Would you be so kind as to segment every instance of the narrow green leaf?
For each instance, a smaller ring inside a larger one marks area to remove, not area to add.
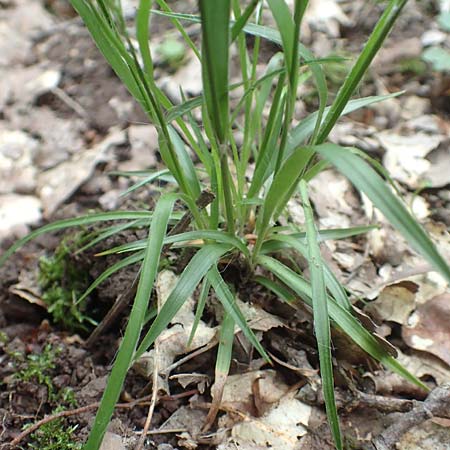
[[[168,179],[172,182],[177,182],[170,174],[170,170],[164,169],[150,174],[150,175],[134,184],[119,195],[122,197],[128,195],[133,192],[146,185],[151,183],[156,180],[160,179],[164,179],[166,182]]]
[[[294,22],[289,8],[284,0],[268,0],[268,4],[275,20],[280,33],[288,72],[291,72],[293,63],[293,56],[292,58],[294,42]]]
[[[215,377],[214,384],[211,390],[211,394],[213,398],[211,406],[205,421],[204,432],[210,428],[216,418],[222,400],[223,394],[231,363],[232,352],[234,337],[235,322],[230,314],[226,313],[221,324],[218,349],[215,370]]]
[[[104,221],[121,220],[151,219],[153,214],[151,211],[113,211],[112,212],[100,213],[82,216],[77,218],[60,220],[48,224],[33,231],[23,238],[15,242],[0,258],[0,265],[1,267],[12,254],[28,242],[44,234],[72,227],[84,226]]]
[[[191,345],[202,316],[204,310],[211,286],[208,280],[205,278],[202,284],[201,290],[198,299],[196,311],[189,338],[187,344],[187,348],[189,349]]]
[[[308,245],[308,260],[310,272],[311,288],[314,322],[314,328],[318,349],[323,392],[327,415],[336,447],[340,450],[342,450],[342,439],[340,431],[339,422],[334,392],[334,381],[332,364],[330,326],[327,303],[327,295],[324,274],[322,257],[319,249],[317,232],[315,227],[312,208],[309,201],[306,181],[300,180],[300,190],[305,216],[306,234]]]
[[[184,179],[189,191],[190,196],[195,199],[199,197],[201,190],[200,185],[194,165],[191,158],[187,152],[184,143],[178,134],[173,127],[169,125],[168,128],[169,135],[177,157],[179,164],[179,166],[183,174]]]
[[[195,240],[210,241],[217,243],[230,245],[242,252],[245,256],[249,256],[249,251],[243,240],[222,231],[214,230],[201,230],[199,231],[191,231],[173,235],[166,236],[164,240],[164,245],[169,244],[184,243]],[[99,256],[103,256],[111,254],[118,254],[133,251],[143,250],[146,246],[146,240],[138,240],[109,249],[99,254]],[[204,246],[204,241],[202,244],[197,244],[200,246]]]
[[[349,311],[351,311],[352,307],[345,290],[336,278],[331,270],[325,262],[321,259],[321,264],[323,268],[326,286],[336,301],[343,307]],[[305,245],[300,238],[294,236],[294,235],[276,234],[269,237],[274,241],[287,244],[287,246],[295,250],[307,259],[309,255],[309,245]],[[317,241],[319,242],[323,240],[321,235],[317,232]],[[271,247],[268,244],[267,248],[263,246],[264,251]],[[271,240],[266,243],[270,244]],[[273,252],[273,247],[271,249]]]
[[[139,252],[121,260],[109,267],[97,277],[80,297],[75,302],[80,303],[103,282],[110,277],[115,273],[120,270],[126,267],[139,262],[144,259],[144,252]]]
[[[314,112],[302,120],[299,125],[294,128],[290,133],[287,145],[286,157],[291,154],[294,149],[301,145],[304,145],[308,139],[314,132],[315,125],[319,118],[318,112]],[[346,115],[370,105],[386,100],[390,98],[395,98],[403,93],[404,91],[382,96],[372,96],[349,101],[340,115]],[[323,115],[328,115],[330,111],[330,107],[326,107]]]
[[[246,7],[239,19],[234,22],[231,31],[231,39],[232,43],[238,36],[254,11],[260,0],[252,0]]]
[[[75,254],[79,254],[92,247],[104,240],[119,233],[128,229],[139,228],[146,226],[148,226],[149,220],[135,220],[133,221],[127,222],[102,229],[95,233],[93,238],[88,241],[85,245],[80,248],[76,250]]]
[[[328,307],[330,318],[358,345],[371,356],[382,363],[388,368],[426,391],[429,391],[428,387],[397,362],[387,351],[357,319],[349,312],[336,303],[333,299],[329,298]],[[301,297],[308,305],[312,306],[312,296],[311,287],[309,283],[299,275],[275,259],[266,256],[260,255],[257,261],[263,266],[272,273]]]
[[[126,330],[104,392],[102,398],[100,406],[97,412],[94,424],[84,450],[98,450],[120,394],[127,373],[133,358],[145,316],[158,267],[163,241],[170,215],[177,197],[173,194],[167,194],[159,199],[155,209],[153,218],[150,228],[148,245],[145,251],[144,260],[141,271],[136,295],[130,315]]]
[[[146,74],[150,79],[153,79],[153,64],[149,46],[149,22],[152,0],[140,0],[139,5],[136,16],[136,34]]]
[[[413,248],[418,252],[450,282],[450,268],[420,224],[414,219],[400,200],[389,188],[386,183],[371,166],[349,149],[332,144],[324,144],[315,147],[319,154],[325,158],[350,180],[358,190],[365,193],[372,202],[399,231]]]
[[[355,64],[346,78],[335,99],[321,127],[317,137],[316,143],[321,144],[326,140],[330,132],[341,115],[344,109],[367,70],[373,59],[379,50],[393,26],[401,11],[406,4],[408,0],[391,0],[372,32],[363,50],[360,54]]]
[[[219,143],[225,143],[229,127],[229,107],[228,103],[229,69],[230,15],[231,7],[230,0],[216,0],[212,2],[209,0],[199,0],[199,7],[201,15],[202,31],[202,73],[205,101],[210,119]]]
[[[228,245],[220,244],[211,244],[200,249],[191,260],[182,273],[176,285],[170,294],[152,325],[140,344],[136,353],[135,360],[140,356],[153,344],[155,340],[167,326],[187,299],[193,292],[202,279],[213,265],[217,263],[220,258],[232,248]]]
[[[235,297],[220,274],[216,266],[213,266],[207,276],[219,300],[222,304],[225,310],[233,319],[236,324],[237,324],[249,341],[266,361],[270,362],[270,359],[266,352],[247,323],[245,318],[237,305],[235,301]]]
[[[266,235],[269,224],[273,217],[275,220],[282,208],[284,208],[288,200],[288,195],[297,184],[301,176],[302,172],[313,153],[312,147],[300,147],[293,152],[286,160],[276,175],[270,187],[265,200],[262,212],[256,226],[258,238],[254,253],[256,256]]]

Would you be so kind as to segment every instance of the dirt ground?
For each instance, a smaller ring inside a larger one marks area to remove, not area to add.
[[[65,0],[0,0],[0,242],[3,250],[36,226],[93,211],[122,209],[149,210],[166,183],[160,183],[135,191],[125,198],[119,195],[135,181],[110,172],[161,168],[156,132],[99,53],[90,37]],[[53,271],[54,255],[63,254],[65,263],[58,281],[63,290],[80,292],[119,258],[94,256],[112,246],[141,239],[146,233],[125,231],[78,255],[72,251],[81,236],[73,232],[48,234],[25,245],[0,270],[0,444],[5,448],[42,449],[73,449],[87,438],[126,320],[127,308],[94,340],[89,336],[117,299],[129,290],[138,273],[135,265],[122,270],[95,290],[83,305],[79,323],[66,322],[65,309],[56,321],[43,296],[56,286],[49,275],[43,279],[43,267]],[[266,324],[259,329],[261,340],[275,359],[271,368],[252,353],[241,334],[236,337],[230,378],[222,412],[208,434],[201,431],[211,400],[210,389],[214,381],[215,345],[209,345],[189,358],[178,352],[161,390],[147,441],[147,449],[334,449],[325,416],[310,312],[305,309],[292,310],[231,269],[228,277],[235,282],[239,297]],[[342,118],[330,137],[333,142],[358,147],[384,164],[417,218],[423,223],[446,258],[450,261],[450,72],[434,70],[422,57],[429,46],[450,47],[450,34],[438,26],[438,12],[450,6],[443,1],[410,1],[357,96],[386,94],[402,90],[404,94]],[[377,333],[399,348],[399,360],[432,389],[450,380],[450,292],[448,286],[408,246],[346,179],[329,169],[311,183],[311,197],[321,229],[381,222],[382,228],[346,241],[328,241],[323,250],[328,263],[354,296],[355,304],[377,322]],[[425,399],[426,393],[394,376],[352,346],[337,330],[333,336],[337,400],[347,449],[371,448],[369,442]],[[361,48],[385,2],[319,0],[312,3],[302,38],[319,57],[343,53],[350,59]],[[139,366],[130,372],[102,450],[133,449],[146,420],[152,377]],[[188,51],[176,65],[167,63],[162,52],[155,55],[158,82],[173,101],[177,101],[179,83],[187,94],[195,97],[201,90],[199,66]],[[450,416],[438,411],[435,418],[422,421],[399,438],[398,449],[450,449]],[[191,254],[171,251],[166,255],[168,281],[185,266]],[[312,86],[304,86],[298,104],[297,121],[315,108]],[[155,47],[174,37],[167,20],[158,17],[153,25]],[[48,423],[17,440],[25,426],[66,410],[75,412]],[[330,65],[329,81],[336,93],[348,63]],[[213,301],[206,309],[201,322],[213,335],[218,319]],[[277,408],[287,411],[275,440],[268,418]],[[172,7],[179,12],[195,12],[195,1],[172,2]],[[290,220],[302,222],[301,208],[295,200],[289,203]],[[266,60],[278,50],[269,44],[263,49]],[[249,430],[266,436],[261,443]],[[320,3],[327,3],[328,16],[324,16]]]

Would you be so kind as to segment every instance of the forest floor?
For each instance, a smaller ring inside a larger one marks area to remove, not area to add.
[[[0,0],[0,240],[2,251],[38,225],[95,211],[122,209],[150,209],[165,183],[148,186],[125,197],[119,195],[138,179],[121,177],[110,172],[161,168],[156,131],[98,52],[88,33],[65,0]],[[96,253],[112,246],[141,238],[140,232],[124,232],[79,255],[72,252],[80,235],[73,231],[42,236],[15,253],[0,271],[0,442],[4,448],[72,450],[87,438],[127,316],[127,310],[94,340],[87,338],[118,298],[126,292],[136,277],[137,267],[126,268],[102,284],[88,299],[77,320],[69,317],[67,308],[52,313],[46,301],[49,295],[70,296],[97,278],[117,257],[95,257]],[[163,383],[147,442],[147,449],[333,449],[321,396],[317,354],[309,310],[292,311],[248,282],[238,286],[239,296],[261,323],[259,331],[263,344],[275,358],[272,368],[252,354],[242,336],[237,335],[231,371],[218,420],[208,434],[201,432],[211,399],[210,389],[214,379],[215,345],[210,345],[188,358],[180,348]],[[438,22],[440,9],[450,11],[448,2],[411,0],[358,92],[358,97],[404,91],[401,95],[342,118],[329,138],[334,142],[360,148],[384,164],[413,213],[433,237],[439,249],[450,262],[450,59],[434,58],[430,49],[450,48],[450,25]],[[410,371],[433,388],[450,380],[450,290],[444,280],[422,261],[343,176],[328,169],[311,182],[311,198],[321,229],[381,223],[381,228],[349,241],[327,241],[323,249],[326,260],[353,295],[357,305],[376,321],[378,335],[398,347],[398,358]],[[333,336],[337,400],[347,449],[370,448],[370,441],[422,405],[427,394],[377,365],[337,332]],[[361,49],[385,2],[315,0],[308,13],[302,39],[318,57],[346,55],[347,61],[329,64],[327,78],[335,93],[355,54]],[[144,372],[144,364],[131,370],[102,450],[133,449],[147,416],[152,375]],[[177,39],[168,21],[158,16],[153,37],[158,82],[173,101],[179,101],[179,84],[190,97],[201,93],[200,67],[191,53],[186,51],[178,62],[168,61],[164,45]],[[421,421],[398,437],[398,449],[450,449],[450,418],[448,412],[437,411],[436,417]],[[166,270],[158,278],[157,295],[163,296],[190,256],[169,251]],[[315,107],[313,86],[304,86],[296,113],[298,120]],[[25,426],[63,411],[74,411],[22,435]],[[217,322],[213,305],[208,306],[203,317],[204,326],[214,335]],[[301,205],[294,200],[289,205],[289,220],[302,222]],[[181,12],[195,12],[195,1],[175,1],[172,9]],[[268,44],[264,49],[267,59],[279,49]]]

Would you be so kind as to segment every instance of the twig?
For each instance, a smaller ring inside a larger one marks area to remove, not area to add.
[[[8,444],[10,447],[12,449],[18,446],[21,441],[34,432],[42,426],[48,423],[58,419],[80,414],[91,411],[96,409],[100,406],[100,402],[97,402],[78,408],[71,410],[60,411],[60,412],[47,416],[31,425],[21,433]],[[146,396],[129,403],[124,403],[116,404],[116,408],[121,409],[133,408],[135,406],[147,402],[150,398],[150,396]]]
[[[159,343],[160,339],[158,335],[155,341],[154,345],[153,362],[153,377],[152,394],[151,401],[148,412],[145,424],[137,445],[135,450],[140,450],[143,448],[148,431],[149,430],[154,411],[155,406],[157,401],[158,391],[159,367]],[[161,307],[161,300],[159,295],[157,301],[157,310],[159,315]]]
[[[147,416],[146,421],[136,448],[136,450],[140,450],[143,448],[147,434],[149,430],[158,396],[158,365],[159,349],[158,338],[155,342],[154,354],[153,371],[153,383],[151,399]]]
[[[404,414],[389,427],[373,440],[373,445],[376,450],[393,450],[403,435],[411,428],[431,418],[436,417],[450,418],[450,383],[446,383],[441,386],[434,389],[424,401],[410,411]]]
[[[70,108],[78,115],[83,119],[89,121],[90,119],[89,115],[85,109],[76,101],[68,95],[59,87],[52,88],[52,91],[56,96]]]
[[[31,425],[10,442],[2,445],[3,446],[7,446],[12,449],[16,447],[24,439],[42,426],[52,421],[59,419],[85,413],[96,409],[100,406],[100,402],[96,402],[76,409],[63,411],[47,416]],[[147,395],[127,403],[119,403],[115,405],[115,409],[129,409],[138,405],[143,406],[147,405],[152,399],[152,395]],[[197,394],[199,392],[195,389],[178,394],[161,396],[158,400],[173,400]],[[150,430],[147,434],[153,434],[173,432],[175,431],[157,430]]]

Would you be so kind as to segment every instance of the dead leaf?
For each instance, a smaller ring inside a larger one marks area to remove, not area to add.
[[[310,183],[310,198],[319,217],[320,226],[324,228],[343,228],[351,226],[355,212],[353,206],[359,206],[359,201],[355,195],[352,186],[347,178],[333,170],[326,170],[319,173]]]
[[[450,294],[447,293],[433,298],[424,304],[419,306],[416,311],[412,314],[402,328],[402,336],[407,345],[417,350],[421,350],[432,354],[440,358],[450,366]]]
[[[225,384],[222,397],[222,405],[245,413],[256,417],[258,413],[255,408],[254,389],[254,384],[258,383],[259,398],[258,402],[265,405],[266,410],[268,405],[272,405],[281,399],[288,391],[289,387],[274,370],[258,370],[229,376]]]
[[[396,447],[399,450],[448,450],[450,447],[450,428],[448,427],[442,426],[430,420],[422,423],[419,425],[414,427],[402,436]]]
[[[398,283],[386,286],[381,292],[376,300],[368,304],[363,310],[380,322],[386,321],[390,321],[402,324],[406,323],[410,315],[416,306],[415,296],[419,288],[418,285],[410,281],[403,281]]]
[[[125,142],[125,135],[123,131],[119,130],[115,130],[106,138],[101,142],[90,149],[78,152],[69,160],[62,163],[51,169],[40,174],[38,178],[38,190],[44,209],[44,214],[47,218],[52,215],[64,201],[68,199],[79,187],[91,177],[97,164],[100,162],[108,160],[108,153],[112,147],[119,145]]]
[[[218,446],[218,450],[228,450],[235,449],[236,447],[244,449],[256,448],[276,450],[294,450],[298,448],[298,440],[308,432],[303,425],[308,425],[312,410],[311,406],[305,404],[294,398],[295,393],[290,393],[281,399],[280,402],[259,419],[248,419],[234,425],[231,432],[232,437],[228,442]]]
[[[168,375],[167,370],[172,364],[177,356],[184,354],[188,351],[187,345],[195,317],[195,300],[191,297],[189,297],[171,321],[172,326],[162,332],[158,338],[159,345],[158,360],[158,370],[160,374]],[[159,273],[156,282],[156,286],[157,294],[162,307],[166,301],[178,281],[178,277],[172,272],[166,270]],[[216,328],[207,326],[201,319],[189,350],[194,350],[204,346],[212,341],[216,335]],[[150,377],[153,372],[155,350],[151,350],[144,353],[135,364],[136,370],[146,377]],[[160,383],[168,393],[168,384],[166,376]]]
[[[420,187],[423,182],[424,176],[430,169],[431,165],[430,161],[425,157],[441,143],[443,138],[438,135],[431,135],[420,132],[408,136],[404,136],[392,131],[385,131],[378,134],[377,137],[386,152],[383,158],[383,163],[393,179],[400,181],[413,189]]]

